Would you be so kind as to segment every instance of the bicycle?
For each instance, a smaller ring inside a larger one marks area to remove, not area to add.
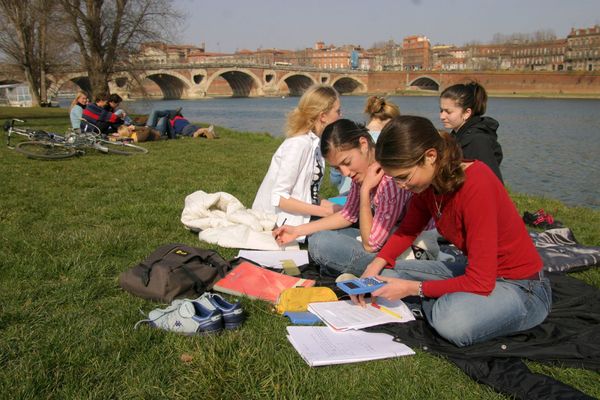
[[[7,138],[7,146],[28,157],[36,159],[53,160],[63,159],[85,154],[85,149],[93,149],[105,153],[110,153],[124,155],[143,154],[149,152],[145,148],[123,141],[111,141],[102,137],[99,130],[96,132],[86,132],[82,133],[71,130],[67,131],[66,135],[62,135],[42,130],[36,130],[24,127],[15,126],[15,122],[25,123],[25,121],[14,118],[5,122],[4,127]],[[11,139],[14,135],[23,136],[26,140],[11,146]]]

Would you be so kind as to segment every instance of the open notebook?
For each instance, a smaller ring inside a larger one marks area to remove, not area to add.
[[[382,333],[373,333],[361,331],[334,332],[327,327],[299,326],[287,326],[287,338],[302,357],[310,366],[322,366],[326,365],[350,363],[404,356],[409,355],[415,355],[414,351],[404,344],[395,342],[392,336]]]

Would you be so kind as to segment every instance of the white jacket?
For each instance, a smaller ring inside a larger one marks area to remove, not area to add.
[[[275,225],[276,215],[246,209],[239,200],[232,195],[224,192],[206,193],[200,190],[188,195],[185,199],[185,204],[181,217],[181,222],[189,229],[193,231],[199,231],[199,240],[209,243],[216,244],[222,247],[262,250],[274,250],[297,249],[297,244],[283,247],[278,246],[271,232]]]
[[[320,144],[320,138],[312,132],[307,133],[286,139],[279,147],[273,156],[267,173],[258,191],[252,207],[253,210],[258,210],[277,215],[277,226],[281,225],[285,219],[285,225],[297,226],[309,222],[311,216],[285,212],[278,207],[281,198],[293,198],[311,204],[311,185],[318,158],[322,166],[324,166],[324,159],[317,150]]]

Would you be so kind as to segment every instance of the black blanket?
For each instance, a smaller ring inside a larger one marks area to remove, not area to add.
[[[476,381],[489,385],[497,391],[523,399],[580,399],[591,398],[583,393],[548,376],[532,373],[521,359],[526,359],[547,363],[559,363],[563,366],[592,369],[600,372],[600,290],[588,285],[581,281],[560,273],[549,273],[553,295],[553,308],[547,319],[539,326],[512,336],[504,337],[462,348],[459,348],[440,337],[423,319],[407,323],[396,323],[367,328],[368,331],[389,333],[410,347],[446,357]]]

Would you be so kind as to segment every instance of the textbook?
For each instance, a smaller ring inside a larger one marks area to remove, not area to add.
[[[287,288],[296,287],[310,287],[315,285],[315,281],[291,276],[271,271],[247,262],[242,262],[231,271],[223,278],[214,284],[213,289],[220,292],[238,296],[246,296],[250,298],[268,301],[275,304],[281,292]]]
[[[319,366],[350,363],[404,356],[416,354],[413,350],[404,344],[395,342],[392,336],[384,333],[377,333],[358,331],[335,332],[326,327],[300,326],[287,326],[287,338],[305,361],[311,366]]]

